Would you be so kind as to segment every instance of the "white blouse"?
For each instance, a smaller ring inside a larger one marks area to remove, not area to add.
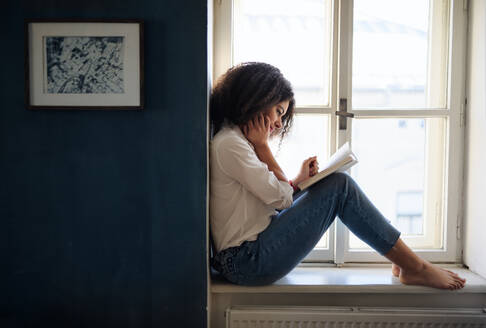
[[[241,245],[245,241],[252,241],[257,239],[258,234],[267,228],[271,221],[270,217],[276,213],[275,209],[282,209],[290,207],[293,201],[293,189],[289,183],[278,180],[265,163],[259,160],[253,146],[245,137],[238,126],[232,125],[225,125],[214,137],[210,143],[210,224],[212,235],[217,253],[227,248]]]

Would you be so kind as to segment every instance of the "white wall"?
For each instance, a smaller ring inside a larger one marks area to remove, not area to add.
[[[469,19],[467,89],[467,96],[468,100],[466,122],[465,190],[464,244],[464,262],[473,271],[486,278],[486,143],[486,0],[469,0]]]

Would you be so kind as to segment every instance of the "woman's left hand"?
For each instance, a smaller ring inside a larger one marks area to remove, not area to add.
[[[318,161],[316,156],[313,156],[303,161],[300,171],[297,177],[293,180],[291,181],[296,185],[297,185],[301,182],[318,173],[319,169]]]

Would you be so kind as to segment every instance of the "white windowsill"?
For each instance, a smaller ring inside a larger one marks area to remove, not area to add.
[[[452,291],[420,286],[410,286],[404,285],[395,277],[391,273],[391,266],[367,266],[327,267],[321,266],[317,267],[304,265],[296,268],[283,278],[271,285],[258,287],[250,287],[234,285],[220,279],[213,279],[211,283],[211,293],[218,293],[393,293],[410,294],[465,293],[486,293],[486,279],[464,268],[454,265],[440,265],[455,272],[466,279],[466,285],[463,289]]]

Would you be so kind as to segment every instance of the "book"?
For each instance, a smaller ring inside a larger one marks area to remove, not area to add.
[[[338,149],[331,157],[324,167],[317,173],[313,176],[301,182],[297,185],[301,190],[305,189],[335,172],[343,172],[350,168],[358,162],[357,158],[350,148],[348,141],[343,146]]]

